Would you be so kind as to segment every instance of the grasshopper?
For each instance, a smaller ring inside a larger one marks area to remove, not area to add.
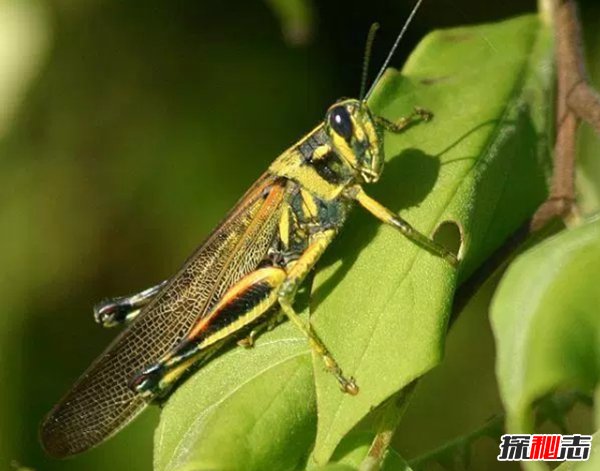
[[[57,457],[64,457],[84,451],[99,444],[125,426],[150,402],[164,399],[175,385],[232,339],[250,346],[256,334],[281,316],[286,317],[306,335],[310,345],[339,384],[343,392],[356,395],[358,387],[354,378],[345,376],[337,362],[308,322],[299,317],[294,308],[295,295],[301,284],[342,227],[352,206],[357,204],[422,247],[455,265],[459,262],[453,253],[416,230],[407,222],[369,196],[362,186],[377,182],[382,173],[384,161],[383,132],[399,133],[415,122],[429,119],[432,115],[418,108],[409,116],[394,122],[372,113],[366,101],[382,74],[407,26],[419,5],[419,1],[398,37],[370,90],[359,99],[342,99],[327,110],[324,121],[279,156],[238,202],[227,216],[172,278],[137,294],[106,300],[95,307],[95,320],[105,326],[129,324],[89,368],[45,419],[41,429],[41,439],[46,452]],[[364,69],[368,68],[368,52],[373,38],[370,33]]]

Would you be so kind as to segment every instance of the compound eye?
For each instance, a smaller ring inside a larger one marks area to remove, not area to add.
[[[346,108],[342,106],[338,106],[330,111],[329,122],[330,127],[339,135],[348,141],[351,138],[353,130],[353,126],[351,118]]]

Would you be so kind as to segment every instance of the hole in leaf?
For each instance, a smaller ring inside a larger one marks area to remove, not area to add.
[[[462,226],[454,221],[445,221],[438,225],[438,226],[434,233],[433,237],[434,241],[442,245],[455,254],[460,259],[462,258],[463,238],[463,233]]]

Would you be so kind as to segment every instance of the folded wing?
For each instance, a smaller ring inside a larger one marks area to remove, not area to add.
[[[145,401],[128,388],[128,383],[139,370],[154,362],[175,346],[199,318],[203,317],[233,284],[256,267],[264,258],[276,235],[285,195],[285,181],[265,173],[236,205],[226,218],[188,260],[180,271],[138,316],[127,329],[122,332],[79,379],[74,386],[44,420],[40,433],[43,446],[50,455],[63,457],[79,453],[99,444],[128,424],[146,405]]]

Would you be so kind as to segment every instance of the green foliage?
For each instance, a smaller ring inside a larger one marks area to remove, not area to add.
[[[250,350],[239,348],[215,360],[197,373],[170,398],[162,412],[160,424],[155,433],[155,470],[160,471],[181,471],[191,469],[233,469],[258,470],[271,469],[276,462],[280,469],[296,469],[314,438],[315,416],[315,402],[306,342],[292,325],[285,325],[263,335],[255,347]]]
[[[533,410],[536,402],[560,389],[577,389],[593,397],[598,384],[600,359],[598,349],[600,330],[598,281],[600,277],[600,219],[560,234],[540,244],[519,257],[511,266],[501,283],[492,306],[492,319],[498,349],[497,372],[501,392],[507,413],[507,430],[514,433],[527,433],[533,430]]]

